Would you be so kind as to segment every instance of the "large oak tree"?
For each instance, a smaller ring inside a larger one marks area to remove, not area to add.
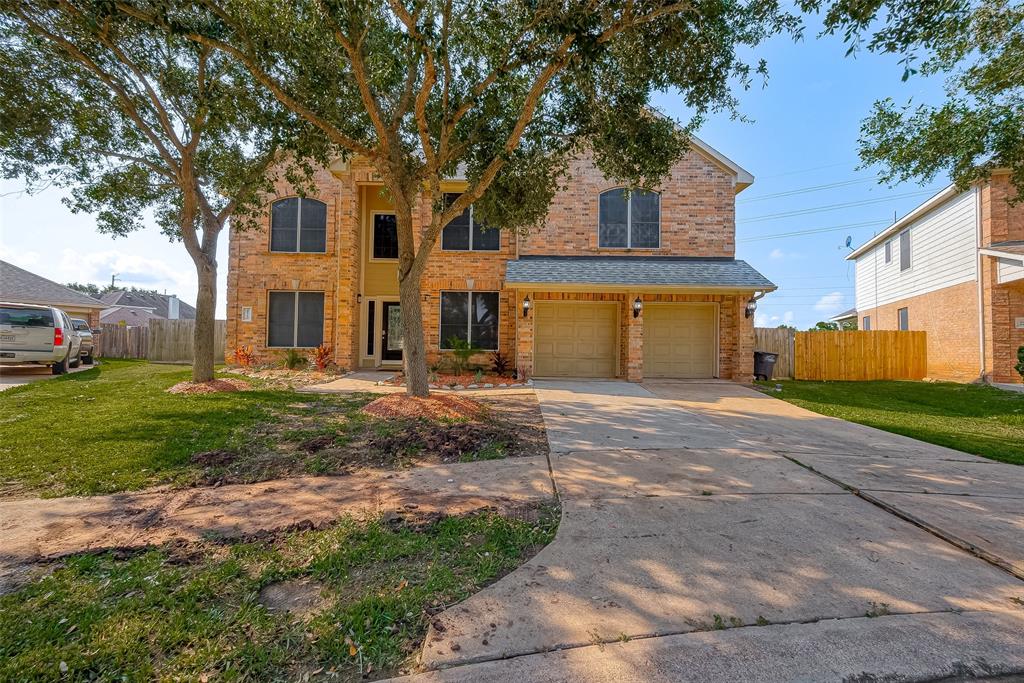
[[[764,65],[746,63],[737,52],[780,31],[797,31],[798,21],[773,0],[353,0],[195,0],[188,2],[121,0],[118,10],[231,57],[286,108],[320,130],[336,147],[369,160],[388,191],[396,212],[399,248],[398,272],[408,392],[420,396],[428,394],[420,286],[427,260],[444,225],[470,205],[487,224],[511,230],[526,229],[544,217],[570,155],[589,150],[604,173],[631,186],[657,184],[687,149],[689,131],[710,111],[735,110],[734,88],[747,86]],[[674,92],[693,117],[681,124],[651,113],[650,96],[657,91]],[[443,203],[442,181],[459,173],[467,179],[466,191],[452,204]],[[430,219],[414,240],[414,212],[421,197],[432,205]]]
[[[193,371],[194,382],[213,378],[218,237],[229,220],[242,230],[262,211],[262,194],[272,188],[271,167],[300,186],[313,170],[305,161],[327,159],[328,142],[310,126],[283,107],[235,59],[211,47],[154,28],[115,10],[112,3],[71,0],[36,2],[0,1],[0,170],[6,178],[23,177],[30,190],[53,183],[70,189],[69,207],[96,214],[99,230],[117,236],[142,228],[150,211],[164,234],[182,243],[195,265],[198,280]]]

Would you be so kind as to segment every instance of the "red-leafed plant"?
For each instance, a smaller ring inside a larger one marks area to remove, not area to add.
[[[243,345],[236,347],[234,353],[234,360],[236,364],[242,367],[249,367],[253,365],[255,361],[255,355],[252,346]]]
[[[325,343],[321,343],[313,352],[311,356],[312,361],[318,370],[323,371],[332,363],[332,351],[330,346]]]

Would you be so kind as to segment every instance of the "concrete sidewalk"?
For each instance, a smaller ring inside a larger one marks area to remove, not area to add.
[[[539,382],[537,387],[552,449],[552,467],[564,510],[557,539],[523,567],[435,619],[422,652],[422,666],[439,671],[423,680],[843,680],[890,676],[934,678],[952,673],[1024,673],[1024,582],[855,493],[843,478],[879,486],[879,496],[946,496],[980,508],[959,518],[961,526],[983,534],[983,506],[1004,505],[998,533],[990,541],[992,552],[1013,561],[1024,524],[1020,469],[816,415],[736,385],[668,383],[643,386],[602,382]]]

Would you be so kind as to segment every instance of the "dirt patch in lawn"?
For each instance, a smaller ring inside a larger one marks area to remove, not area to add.
[[[188,381],[180,382],[167,389],[167,393],[190,395],[240,391],[245,390],[250,388],[250,383],[243,380],[228,378],[218,378],[205,382],[196,382]]]
[[[461,419],[477,420],[482,417],[485,409],[481,404],[468,398],[446,394],[437,394],[426,397],[414,397],[401,394],[392,394],[375,400],[364,407],[363,412],[369,415],[381,418],[421,418],[435,421]]]
[[[260,590],[258,599],[259,603],[272,612],[286,613],[299,619],[303,620],[324,610],[330,605],[330,601],[324,596],[324,584],[308,579],[298,579],[275,582],[267,585]]]
[[[345,373],[339,370],[319,370],[314,367],[308,367],[291,370],[283,367],[232,367],[225,370],[227,372],[258,380],[263,387],[269,389],[282,389],[297,388],[326,383],[336,379]]]
[[[194,454],[190,461],[197,469],[196,484],[248,483],[297,475],[347,475],[369,469],[401,470],[425,464],[443,464],[546,455],[549,448],[537,399],[531,391],[504,394],[472,398],[442,394],[425,399],[411,399],[404,395],[379,396],[354,394],[341,401],[297,402],[283,407],[274,416],[239,435],[229,447]]]

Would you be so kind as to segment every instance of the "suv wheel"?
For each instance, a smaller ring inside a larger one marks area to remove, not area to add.
[[[80,366],[81,362],[81,358],[77,356],[76,357],[76,358],[68,363],[71,368],[77,368]]]
[[[91,351],[90,353],[81,357],[81,359],[84,364],[89,365],[94,365],[94,359]]]
[[[68,373],[70,365],[69,360],[70,353],[62,360],[53,364],[51,369],[53,375],[60,375]]]

